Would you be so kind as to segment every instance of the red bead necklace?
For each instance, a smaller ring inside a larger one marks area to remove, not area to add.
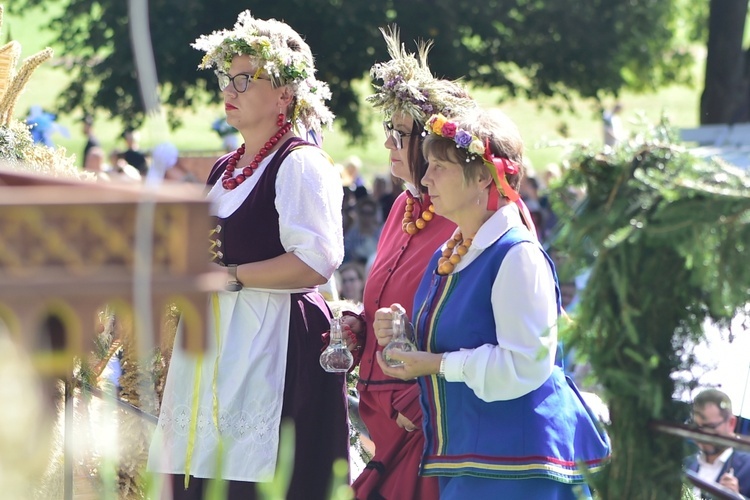
[[[292,126],[292,122],[285,122],[279,129],[261,148],[255,156],[249,165],[243,168],[241,173],[234,178],[234,173],[238,162],[245,152],[245,144],[243,143],[228,160],[222,179],[222,186],[228,190],[233,190],[251,176],[258,167],[259,163],[266,157],[271,150],[279,141],[279,140],[291,130]]]

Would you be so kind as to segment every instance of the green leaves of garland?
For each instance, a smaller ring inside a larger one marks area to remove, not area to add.
[[[726,323],[748,302],[750,283],[750,179],[745,172],[720,162],[699,160],[673,143],[673,135],[666,124],[660,124],[638,139],[613,152],[604,153],[581,149],[571,157],[569,170],[552,192],[563,224],[554,246],[570,263],[561,273],[570,275],[589,267],[591,273],[570,331],[570,343],[590,362],[610,408],[613,461],[595,483],[600,496],[607,499],[637,498],[642,499],[679,498],[682,486],[681,467],[684,449],[681,440],[653,432],[647,427],[651,418],[681,422],[687,417],[685,406],[672,400],[677,386],[672,375],[693,359],[685,354],[685,346],[702,338],[705,319]],[[584,197],[576,203],[570,203],[572,193],[583,191]]]

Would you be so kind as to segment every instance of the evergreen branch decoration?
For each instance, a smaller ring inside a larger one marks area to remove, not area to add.
[[[682,488],[682,460],[685,448],[681,440],[648,429],[652,418],[683,422],[689,409],[672,399],[677,387],[673,375],[691,362],[685,346],[702,338],[704,321],[709,319],[726,326],[748,301],[750,283],[750,178],[745,172],[718,161],[701,161],[673,143],[673,134],[666,123],[661,123],[639,138],[608,155],[582,148],[571,157],[570,168],[553,190],[553,199],[563,222],[554,247],[567,258],[568,266],[561,272],[574,273],[588,267],[592,271],[580,301],[574,324],[568,328],[569,340],[590,363],[610,408],[613,460],[595,481],[595,487],[602,499],[649,499],[680,498]],[[576,205],[565,203],[575,189],[585,194]]]

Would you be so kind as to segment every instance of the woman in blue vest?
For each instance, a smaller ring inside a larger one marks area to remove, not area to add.
[[[580,464],[595,473],[609,456],[609,441],[571,383],[555,364],[560,298],[554,266],[529,229],[528,213],[519,200],[518,189],[523,172],[523,144],[515,124],[502,113],[478,110],[452,121],[435,114],[427,123],[423,151],[430,164],[422,181],[427,188],[437,213],[458,224],[455,234],[433,255],[415,296],[414,321],[420,351],[392,355],[405,364],[394,369],[377,359],[385,374],[400,379],[419,378],[424,417],[423,426],[426,441],[420,474],[439,477],[440,498],[570,499],[591,497]],[[375,328],[379,343],[386,345],[392,333],[390,309],[378,310]]]

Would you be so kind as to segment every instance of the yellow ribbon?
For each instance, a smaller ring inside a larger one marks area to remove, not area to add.
[[[191,405],[191,418],[186,453],[184,488],[187,490],[189,485],[191,463],[195,445],[195,440],[197,432],[197,424],[199,405],[202,368],[203,357],[201,353],[197,358],[193,386],[193,393]],[[221,342],[220,337],[220,310],[217,292],[213,293],[211,297],[215,336],[217,340],[217,351],[212,380],[212,396],[213,402],[212,413],[213,420],[218,432],[218,413],[219,407],[217,383],[218,373],[218,368]],[[219,440],[218,453],[222,453],[221,437],[219,434]]]

